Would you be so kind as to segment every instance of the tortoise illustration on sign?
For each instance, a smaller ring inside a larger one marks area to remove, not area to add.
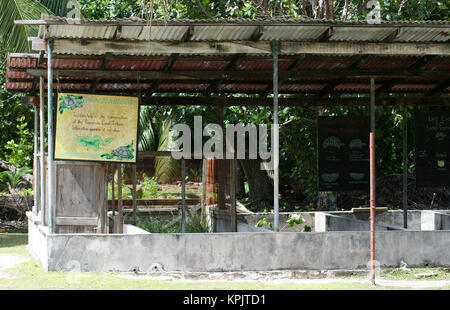
[[[349,145],[350,149],[355,148],[362,149],[365,145],[366,147],[366,143],[362,142],[362,140],[360,139],[355,139],[351,140],[351,141]]]
[[[99,145],[106,145],[112,142],[114,138],[107,138],[104,140],[99,136],[89,137],[82,136],[78,137],[78,143],[83,146],[87,147],[88,149],[91,148],[97,151],[102,150],[104,149]]]
[[[69,110],[74,110],[74,109],[83,107],[83,98],[82,96],[64,95],[60,97],[59,108],[59,112],[61,115],[64,111]]]
[[[335,147],[339,149],[344,145],[339,138],[334,136],[330,136],[324,140],[322,145],[324,149],[326,149],[330,147]]]
[[[435,137],[438,138],[436,139],[440,141],[445,139],[447,136],[444,132],[437,132],[435,135]]]
[[[102,158],[120,160],[131,160],[134,158],[133,154],[134,152],[133,145],[132,143],[126,146],[121,146],[111,151],[111,153],[103,154],[101,156]]]
[[[353,180],[357,180],[358,181],[363,179],[365,175],[365,173],[351,173],[349,174],[350,176]]]
[[[329,183],[335,182],[339,177],[339,173],[323,173],[321,176],[322,180],[323,180]]]

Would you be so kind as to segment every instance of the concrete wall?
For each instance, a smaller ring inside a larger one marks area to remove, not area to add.
[[[42,262],[44,268],[47,272],[48,260],[48,254],[47,237],[49,232],[48,227],[39,225],[40,223],[40,218],[35,217],[32,212],[27,212],[26,214],[28,218],[28,242],[27,249],[32,256],[36,259]]]
[[[425,231],[436,230],[450,230],[450,214],[447,214],[441,211],[430,211],[426,210],[422,212],[421,223],[421,230]]]
[[[82,234],[54,235],[48,236],[49,255],[48,270],[71,270],[67,262],[78,261],[82,271],[94,270],[109,271],[109,270],[128,271],[134,268],[143,271],[149,271],[154,264],[159,264],[167,271],[237,271],[299,269],[353,269],[366,268],[369,258],[369,234],[365,232],[330,232],[326,233],[241,233],[201,234],[158,234],[136,235],[92,235]],[[382,266],[398,266],[403,259],[410,266],[421,266],[427,265],[450,266],[450,231],[434,231],[426,232],[406,231],[376,232],[376,258]]]

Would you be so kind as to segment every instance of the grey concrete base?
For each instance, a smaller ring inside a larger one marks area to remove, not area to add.
[[[431,211],[425,210],[427,211],[422,211],[421,226],[421,230],[425,231],[440,230],[450,230],[450,214],[447,214],[443,212],[437,211]]]
[[[357,269],[367,268],[370,250],[370,235],[366,232],[283,233],[264,232],[248,233],[179,234],[50,234],[30,219],[29,224],[29,249],[33,255],[41,260],[46,270],[54,271],[69,270],[75,265],[82,271],[129,271],[133,269],[148,273],[157,267],[170,272],[210,272],[292,270]],[[403,259],[410,266],[450,266],[450,231],[381,231],[376,233],[376,259],[382,267],[398,267]]]

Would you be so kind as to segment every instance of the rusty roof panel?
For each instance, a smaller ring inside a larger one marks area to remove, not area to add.
[[[392,28],[388,27],[387,28],[369,27],[340,27],[333,27],[332,35],[329,39],[329,41],[346,41],[350,42],[365,41],[379,42],[385,39],[396,32],[396,28]]]
[[[5,83],[5,89],[8,91],[30,91],[32,88],[33,83],[31,82],[10,82],[9,83],[8,78]]]
[[[227,92],[252,91],[262,91],[266,89],[268,85],[264,84],[260,84],[242,83],[224,83],[220,85],[219,90],[221,90]]]
[[[91,83],[76,83],[78,82],[70,83],[55,83],[54,81],[53,85],[53,89],[56,90],[82,90],[82,91],[86,90],[90,90],[91,86]],[[44,88],[47,89],[48,85],[47,86],[47,82],[44,83]]]
[[[25,57],[16,57],[8,56],[7,61],[7,67],[10,68],[18,69],[22,68],[35,68],[37,65],[38,60],[37,58]]]
[[[165,91],[190,91],[197,92],[206,90],[208,86],[208,84],[204,84],[184,83],[162,83],[158,85],[158,90]]]
[[[159,60],[109,60],[106,65],[106,69],[117,70],[151,70],[149,71],[156,70],[161,70],[167,63],[167,61]]]
[[[273,68],[273,61],[271,60],[263,60],[259,61],[251,60],[243,60],[236,66],[236,70],[272,70]],[[292,62],[291,60],[283,61],[285,60],[280,60],[279,63],[279,67],[278,65],[279,70],[284,70],[288,69]]]
[[[54,59],[53,61],[53,65],[54,69],[81,69],[92,70],[99,69],[102,63],[102,61],[97,59]],[[43,61],[43,65],[47,67],[47,59],[46,59],[44,60]]]
[[[206,60],[202,61],[176,60],[172,66],[172,70],[224,70],[227,66],[229,63],[229,61],[223,60],[224,61],[218,60]]]
[[[317,92],[323,89],[326,85],[327,84],[283,84],[279,86],[280,91],[287,92],[291,91],[294,92],[306,92],[310,91],[311,92]]]
[[[6,78],[9,79],[27,79],[32,80],[35,78],[32,76],[28,75],[26,71],[11,71],[7,70],[6,74]]]
[[[416,60],[414,59],[393,59],[379,58],[381,59],[376,59],[370,60],[360,66],[360,69],[365,70],[405,70],[416,62]]]
[[[350,67],[354,62],[354,60],[334,59],[312,59],[301,63],[297,68],[299,71],[304,70],[344,70]]]
[[[419,91],[422,92],[433,89],[434,88],[438,85],[436,84],[399,84],[392,87],[391,91],[398,92],[404,92],[408,91],[415,92]]]
[[[442,59],[437,59],[432,61],[428,63],[424,66],[424,70],[439,71],[450,71],[450,61],[447,59],[440,58]]]
[[[338,91],[340,92],[344,91],[357,92],[366,92],[370,91],[370,84],[366,83],[365,84],[351,83],[346,83],[348,84],[343,84],[337,85],[334,89],[334,91]],[[381,87],[381,84],[375,84],[375,89]]]
[[[151,85],[151,83],[99,83],[98,88],[100,90],[109,90],[113,91],[124,90],[131,90],[148,89]]]

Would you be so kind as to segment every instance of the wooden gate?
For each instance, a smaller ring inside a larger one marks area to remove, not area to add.
[[[106,220],[105,205],[105,164],[89,162],[63,161],[54,161],[53,193],[54,201],[54,233],[104,233]]]

